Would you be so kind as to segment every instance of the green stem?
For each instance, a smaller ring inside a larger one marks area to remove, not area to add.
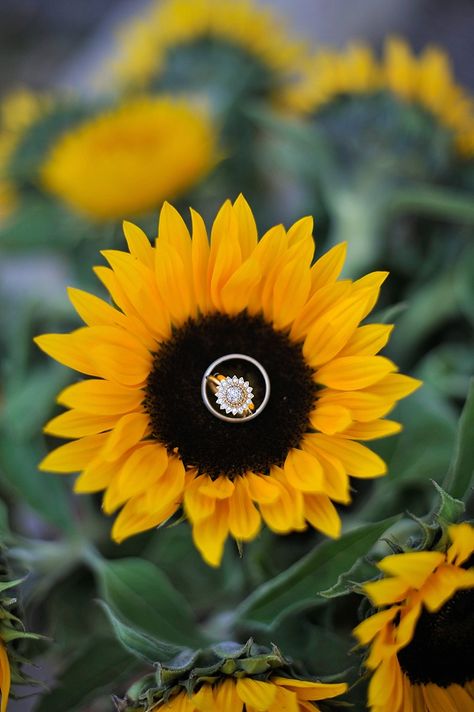
[[[327,196],[330,201],[331,209],[331,230],[329,238],[329,248],[343,241],[348,241],[348,252],[343,275],[350,278],[358,277],[372,264],[376,262],[382,246],[382,212],[365,193],[339,188]]]
[[[464,407],[460,419],[457,434],[453,458],[443,486],[450,495],[457,499],[463,499],[470,494],[474,472],[474,450],[472,446],[472,440],[474,429],[474,379],[472,379]]]
[[[474,202],[470,194],[459,191],[454,191],[443,187],[416,185],[408,188],[404,188],[394,191],[390,197],[387,206],[387,215],[395,214],[412,213],[446,219],[451,221],[469,224],[474,224]]]

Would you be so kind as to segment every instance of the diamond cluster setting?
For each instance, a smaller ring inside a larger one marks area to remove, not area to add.
[[[221,410],[225,410],[227,414],[232,413],[232,415],[242,415],[250,409],[254,397],[253,390],[248,381],[246,381],[241,377],[234,376],[232,377],[228,376],[222,379],[215,393],[216,398]]]

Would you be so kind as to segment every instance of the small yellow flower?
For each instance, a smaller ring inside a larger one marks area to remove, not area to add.
[[[399,424],[384,418],[398,400],[415,390],[420,382],[401,374],[390,360],[377,354],[387,343],[393,326],[382,324],[359,325],[375,305],[386,272],[374,272],[356,281],[338,280],[345,258],[346,244],[338,245],[314,262],[313,219],[302,218],[287,231],[279,224],[259,239],[252,212],[242,196],[235,203],[225,202],[212,225],[210,244],[202,217],[192,210],[192,238],[177,211],[166,203],[160,214],[158,239],[153,247],[144,233],[129,222],[124,227],[130,252],[103,251],[110,267],[97,267],[95,272],[111,294],[115,307],[81,290],[70,289],[70,299],[87,326],[69,334],[53,334],[37,337],[38,346],[58,361],[92,377],[68,387],[57,400],[70,409],[45,426],[50,435],[76,439],[50,453],[41,464],[43,471],[82,472],[75,485],[76,492],[106,491],[103,506],[107,514],[124,505],[111,532],[116,541],[156,526],[171,517],[182,504],[192,525],[195,543],[208,563],[218,566],[229,532],[236,540],[249,541],[256,537],[263,521],[278,534],[306,528],[307,522],[332,538],[340,535],[340,519],[332,501],[347,505],[351,500],[349,477],[370,478],[384,475],[387,469],[381,458],[360,443],[399,432]]]
[[[216,138],[214,128],[206,116],[184,101],[163,97],[135,99],[92,119],[65,133],[52,148],[41,171],[44,187],[79,211],[93,218],[105,220],[134,214],[158,208],[166,198],[175,197],[194,185],[212,168],[217,159]]]
[[[474,529],[468,522],[448,527],[450,541],[442,551],[417,551],[387,556],[377,566],[388,576],[364,586],[365,592],[374,606],[381,609],[354,629],[354,634],[362,645],[370,645],[370,652],[365,664],[373,673],[369,688],[369,704],[372,712],[472,712],[474,708],[474,672],[473,659],[474,621]]]
[[[331,50],[319,50],[307,64],[302,80],[286,91],[285,104],[298,112],[314,113],[339,98],[346,96],[365,96],[386,91],[405,101],[419,106],[434,116],[437,121],[452,131],[457,149],[464,157],[474,156],[474,102],[469,93],[455,82],[448,56],[439,48],[429,47],[418,57],[414,56],[407,44],[402,39],[393,38],[386,40],[383,59],[377,60],[368,45],[354,44],[344,53]]]
[[[121,82],[134,86],[149,86],[152,81],[157,81],[165,71],[171,54],[200,41],[222,42],[241,51],[261,64],[263,69],[275,74],[285,82],[297,71],[304,55],[304,45],[289,38],[283,20],[279,19],[269,8],[262,8],[253,0],[154,0],[148,11],[133,22],[128,22],[121,31],[117,58],[114,63],[116,73]]]

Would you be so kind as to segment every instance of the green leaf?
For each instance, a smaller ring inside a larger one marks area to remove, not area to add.
[[[163,573],[150,562],[136,558],[129,558],[115,561],[100,560],[98,570],[103,596],[108,605],[122,618],[132,626],[159,640],[175,645],[189,647],[200,647],[205,641],[197,630],[193,613],[188,603],[174,587]]]
[[[259,586],[239,607],[236,614],[239,621],[272,629],[289,614],[320,604],[324,601],[316,598],[316,593],[334,585],[341,574],[350,570],[356,560],[367,553],[388,528],[397,521],[399,517],[393,517],[380,522],[363,525],[357,529],[348,532],[335,541],[325,541],[304,557],[273,579]]]
[[[433,483],[440,497],[440,502],[436,507],[434,515],[436,520],[441,520],[442,523],[453,523],[457,522],[465,510],[464,503],[460,500],[452,497],[441,487],[435,482]]]
[[[448,474],[446,478],[445,487],[452,497],[460,499],[464,498],[469,492],[472,485],[474,470],[474,449],[473,444],[474,422],[474,380],[472,380],[470,386],[467,398],[459,422],[454,451],[454,456]]]
[[[361,584],[373,578],[377,575],[377,571],[365,556],[358,559],[350,569],[339,576],[336,583],[332,586],[324,590],[319,591],[318,594],[324,598],[330,599],[347,595],[358,590]]]
[[[90,640],[74,659],[59,675],[55,688],[41,698],[39,705],[35,708],[35,712],[73,712],[86,709],[85,705],[89,701],[95,700],[102,694],[106,692],[110,693],[120,691],[121,682],[132,676],[137,668],[137,661],[111,638],[92,636]]]
[[[19,441],[3,436],[0,440],[0,469],[3,480],[10,490],[26,502],[47,521],[66,532],[72,532],[75,528],[66,484],[59,475],[38,472],[38,464],[42,456],[42,449],[39,443],[28,441]]]
[[[152,664],[158,662],[164,663],[169,661],[183,650],[183,647],[174,646],[155,639],[125,624],[116,616],[108,605],[103,602],[99,602],[106,614],[113,628],[115,635],[124,648],[133,655]]]

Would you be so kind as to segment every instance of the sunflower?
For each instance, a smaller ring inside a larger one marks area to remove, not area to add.
[[[25,89],[20,89],[10,93],[4,98],[0,106],[0,222],[4,221],[15,209],[17,202],[17,193],[15,185],[10,174],[10,164],[13,157],[24,136],[33,124],[46,113],[50,105],[50,99],[43,95],[39,95]]]
[[[147,712],[162,710],[172,712],[245,712],[281,712],[286,709],[295,712],[316,712],[327,707],[325,702],[346,692],[347,683],[326,683],[305,678],[291,661],[284,658],[276,645],[269,649],[258,646],[250,639],[244,646],[234,643],[223,643],[204,651],[186,651],[166,665],[157,664],[158,670],[156,675],[147,676],[133,686],[130,696],[118,703],[118,710],[125,712],[136,710]],[[182,664],[186,656],[190,662]],[[322,709],[317,705],[316,701],[322,703]]]
[[[132,23],[128,22],[119,34],[120,41],[113,67],[120,82],[132,86],[149,86],[161,81],[169,70],[173,71],[177,58],[186,59],[188,50],[203,47],[208,49],[207,55],[211,61],[213,74],[219,71],[219,65],[215,62],[217,50],[221,49],[225,58],[231,59],[230,54],[234,51],[236,59],[240,57],[244,69],[254,62],[264,75],[269,75],[278,83],[284,83],[296,73],[305,54],[303,44],[289,38],[283,21],[273,14],[269,8],[262,8],[252,0],[154,0],[148,11]],[[233,76],[233,82],[238,82],[241,77]]]
[[[206,116],[184,101],[164,97],[135,99],[93,118],[64,134],[52,148],[41,170],[44,187],[75,208],[93,218],[104,220],[156,208],[164,199],[178,195],[195,184],[210,170],[217,160],[215,131]]]
[[[0,691],[1,695],[0,708],[0,712],[6,712],[8,700],[10,692],[11,680],[11,670],[7,650],[4,642],[0,639]]]
[[[474,528],[468,522],[448,527],[449,539],[441,551],[411,551],[386,557],[378,565],[381,571],[390,576],[365,585],[364,589],[372,604],[381,610],[365,620],[353,631],[361,644],[370,646],[370,653],[365,664],[373,673],[369,688],[369,704],[373,712],[474,712],[474,677],[473,654],[474,628]]]
[[[312,218],[302,218],[287,231],[280,225],[272,228],[259,240],[251,209],[241,196],[233,204],[226,200],[214,222],[209,243],[202,217],[192,210],[192,239],[182,218],[168,203],[161,210],[157,242],[153,248],[142,231],[128,222],[123,225],[130,252],[103,251],[110,266],[94,269],[109,292],[116,307],[75,288],[69,292],[73,304],[87,326],[68,334],[48,334],[36,338],[39,347],[62,363],[94,378],[67,387],[57,400],[69,410],[47,423],[46,433],[75,440],[51,452],[41,463],[41,470],[63,473],[82,471],[74,486],[77,493],[106,489],[103,506],[107,514],[124,505],[111,532],[116,541],[158,525],[171,517],[182,504],[193,527],[194,541],[208,563],[218,566],[228,532],[238,541],[255,538],[263,521],[278,534],[306,528],[306,522],[333,538],[340,535],[340,519],[332,501],[345,504],[351,500],[348,475],[361,478],[381,477],[387,470],[381,458],[359,443],[399,432],[399,424],[383,418],[399,400],[417,388],[420,382],[401,374],[389,359],[376,354],[387,342],[393,326],[382,324],[359,325],[374,306],[387,272],[374,272],[354,282],[337,279],[345,259],[346,244],[336,246],[313,263]]]
[[[369,46],[359,44],[351,45],[344,54],[331,50],[321,50],[308,62],[302,80],[286,91],[285,103],[294,110],[313,114],[337,101],[349,97],[370,97],[384,92],[395,97],[399,101],[420,107],[429,114],[440,124],[452,132],[457,150],[465,157],[474,156],[474,103],[472,97],[455,81],[449,59],[445,52],[436,47],[427,47],[419,57],[414,56],[407,44],[397,37],[386,40],[383,59],[377,60]]]

